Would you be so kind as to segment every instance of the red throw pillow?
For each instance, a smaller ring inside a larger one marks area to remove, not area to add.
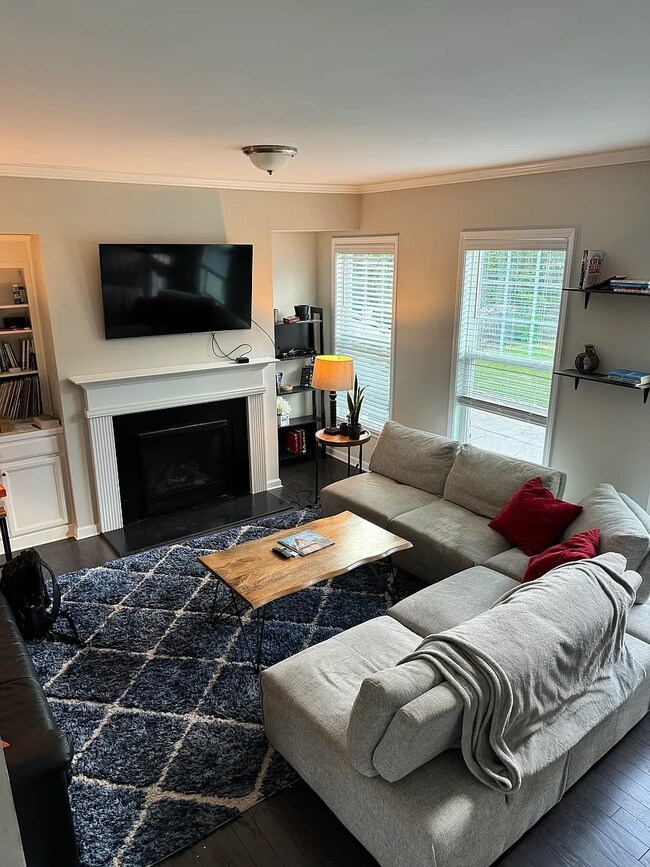
[[[529,556],[540,554],[555,542],[561,534],[582,510],[581,506],[568,503],[558,499],[543,486],[540,476],[525,483],[511,498],[508,502],[488,525],[505,537]]]
[[[600,529],[591,529],[577,534],[568,539],[531,558],[522,579],[522,583],[534,580],[545,574],[555,567],[570,562],[592,558],[598,554],[600,539]]]

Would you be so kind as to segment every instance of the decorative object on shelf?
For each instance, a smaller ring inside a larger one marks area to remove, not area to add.
[[[278,324],[281,320],[279,309],[275,308],[274,308],[273,312],[274,316],[274,324]]]
[[[579,285],[581,289],[587,289],[599,283],[601,279],[601,274],[604,256],[604,251],[600,250],[584,250],[582,259],[580,281]]]
[[[3,319],[3,328],[8,329],[29,329],[29,323],[27,317],[21,316],[5,316]]]
[[[276,401],[277,421],[278,427],[284,427],[290,425],[290,418],[292,410],[291,404],[282,397],[277,397]]]
[[[60,425],[60,420],[57,418],[47,414],[42,414],[33,418],[33,425],[38,428],[44,430],[58,428]]]
[[[363,402],[366,386],[359,388],[358,378],[355,374],[353,394],[347,393],[348,418],[347,431],[347,436],[353,439],[359,439],[361,434],[361,426],[359,421],[360,413]]]
[[[305,321],[309,320],[310,313],[310,309],[309,305],[294,305],[294,309],[296,315],[300,321]]]
[[[286,324],[294,324],[300,321],[298,317],[299,316],[291,315],[283,318],[283,323]]]
[[[301,375],[300,386],[308,388],[312,386],[313,372],[314,368],[313,364],[302,366]]]
[[[27,304],[27,297],[26,290],[25,286],[16,283],[12,283],[13,303],[17,305]]]
[[[584,351],[575,357],[575,366],[577,370],[583,373],[594,373],[598,368],[600,360],[595,350],[595,346],[591,344],[587,344]]]
[[[294,386],[289,384],[281,386],[280,391],[282,393],[289,393],[293,392],[294,388]]]
[[[327,434],[339,434],[339,428],[336,423],[336,391],[348,391],[353,386],[354,376],[354,362],[350,356],[334,355],[320,355],[315,358],[312,387],[329,392],[330,406],[330,425],[324,429]]]
[[[250,159],[254,166],[266,172],[270,175],[275,171],[286,166],[298,151],[296,147],[284,145],[276,145],[261,144],[257,145],[250,145],[242,148],[242,152]]]
[[[284,373],[280,371],[278,372],[277,372],[275,377],[276,379],[276,394],[280,394],[282,386],[283,374]]]

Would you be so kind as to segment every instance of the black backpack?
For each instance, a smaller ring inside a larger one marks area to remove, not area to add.
[[[27,640],[47,638],[73,644],[82,644],[73,620],[69,614],[61,610],[61,592],[53,572],[47,563],[41,559],[35,549],[29,549],[20,553],[4,565],[0,579],[0,589],[6,598],[21,634]],[[58,633],[53,631],[54,624],[59,617],[65,618],[69,625],[72,635]],[[51,587],[51,596],[47,586],[45,574],[49,576]]]

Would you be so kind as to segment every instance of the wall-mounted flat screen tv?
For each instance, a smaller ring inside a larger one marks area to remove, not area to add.
[[[99,255],[106,339],[200,332],[224,331],[251,328],[253,245],[210,244],[99,244]]]

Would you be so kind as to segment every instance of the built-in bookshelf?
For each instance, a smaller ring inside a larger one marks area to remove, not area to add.
[[[31,276],[24,267],[0,261],[0,416],[16,421],[27,421],[44,412],[35,330],[37,322],[31,296]]]

